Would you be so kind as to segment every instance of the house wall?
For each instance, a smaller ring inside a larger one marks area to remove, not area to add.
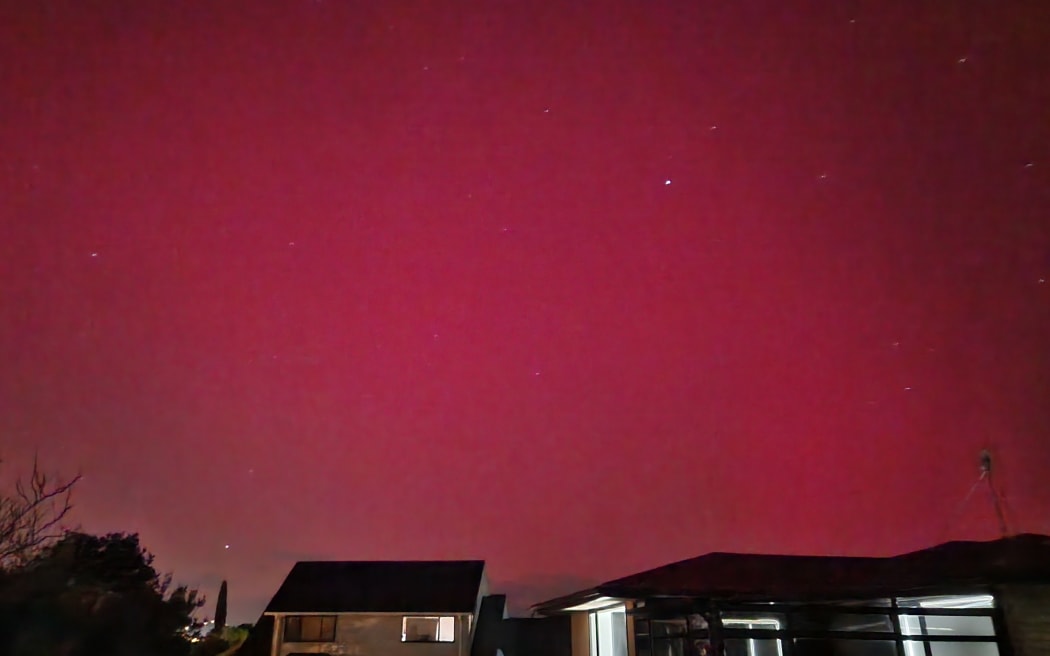
[[[1050,656],[1050,585],[1016,585],[1004,587],[998,591],[999,601],[1003,609],[1007,636],[1013,648],[1014,656]]]
[[[566,615],[542,618],[509,618],[504,621],[503,641],[500,648],[504,656],[572,656],[571,633],[571,618]]]
[[[589,656],[590,652],[590,640],[589,617],[588,613],[584,612],[576,612],[571,614],[571,646],[572,656]]]
[[[456,641],[449,643],[401,642],[403,614],[374,614],[357,613],[337,615],[335,643],[283,642],[284,614],[275,616],[273,656],[288,656],[292,654],[324,654],[343,656],[470,656],[471,614],[456,614]],[[426,615],[431,613],[418,613],[415,615]]]

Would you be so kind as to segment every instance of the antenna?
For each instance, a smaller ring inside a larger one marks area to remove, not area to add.
[[[1005,503],[1003,496],[996,488],[993,481],[993,455],[989,448],[981,449],[978,461],[979,476],[957,507],[945,529],[946,533],[957,520],[970,498],[983,481],[988,484],[988,490],[992,500],[999,526],[1001,537],[1009,537],[1009,530],[1004,509]]]
[[[991,452],[987,449],[982,449],[980,456],[980,475],[979,480],[986,480],[998,520],[1001,534],[1004,538],[1009,535],[1009,531],[1004,510],[1004,500],[1001,494],[996,488],[994,484],[992,475],[993,471],[993,461]]]

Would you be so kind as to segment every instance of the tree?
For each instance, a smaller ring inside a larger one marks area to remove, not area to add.
[[[44,549],[24,566],[9,570],[0,577],[0,653],[12,656],[44,654],[128,656],[140,654],[152,656],[185,656],[190,650],[190,637],[201,628],[192,615],[204,603],[195,590],[172,586],[172,576],[158,574],[153,567],[153,556],[141,546],[137,535],[117,534],[94,536],[81,533],[67,533],[64,537]]]
[[[64,479],[42,472],[35,457],[28,479],[16,478],[12,486],[5,491],[0,488],[0,570],[24,565],[44,547],[61,537],[64,531],[63,521],[72,508],[71,498],[73,489],[81,478],[79,474],[69,479]]]
[[[227,581],[223,579],[218,594],[214,622],[214,631],[221,635],[226,627],[227,611],[227,593],[228,595]]]

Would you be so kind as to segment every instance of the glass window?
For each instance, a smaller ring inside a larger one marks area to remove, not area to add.
[[[670,639],[660,639],[652,641],[652,652],[653,656],[685,656],[683,640],[679,638],[674,638]]]
[[[777,639],[761,639],[731,638],[724,640],[725,650],[725,656],[783,656],[782,642]]]
[[[336,616],[289,616],[285,618],[283,641],[288,642],[334,642],[335,636]]]
[[[873,632],[893,632],[892,624],[889,615],[837,613],[832,611],[809,610],[791,615],[792,629],[803,631],[850,631]]]
[[[995,634],[992,618],[987,616],[949,616],[927,615],[923,616],[907,615],[902,615],[900,619],[902,635],[921,635],[944,636],[958,635],[977,636],[994,636]]]
[[[455,642],[455,616],[410,616],[403,618],[402,642]]]
[[[997,644],[993,642],[930,642],[932,656],[998,656],[999,653]]]
[[[655,619],[651,621],[651,633],[654,637],[661,636],[680,636],[685,634],[686,630],[686,622],[682,619]]]
[[[919,597],[911,597],[897,598],[898,606],[902,608],[944,608],[948,609],[987,608],[993,608],[995,604],[994,597],[989,594],[972,594],[968,595],[946,595]]]
[[[590,647],[591,656],[627,656],[626,609],[622,606],[593,612],[589,616],[590,630],[591,634]]]
[[[707,619],[702,614],[691,614],[686,617],[688,631],[691,633],[698,632],[704,632],[708,631],[709,627]]]
[[[785,615],[777,613],[767,613],[755,612],[744,613],[722,613],[722,624],[725,629],[745,629],[778,630],[782,629],[785,625]]]

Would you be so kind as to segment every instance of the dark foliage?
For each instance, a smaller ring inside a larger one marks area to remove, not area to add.
[[[65,656],[184,656],[190,652],[189,634],[200,628],[191,615],[202,603],[196,592],[183,587],[172,587],[170,576],[161,576],[153,568],[153,557],[140,545],[137,535],[113,534],[103,536],[69,533],[24,566],[0,574],[0,655],[21,656],[61,654]]]
[[[227,580],[222,580],[216,604],[214,631],[220,634],[226,629],[227,612],[227,599],[228,591]]]

